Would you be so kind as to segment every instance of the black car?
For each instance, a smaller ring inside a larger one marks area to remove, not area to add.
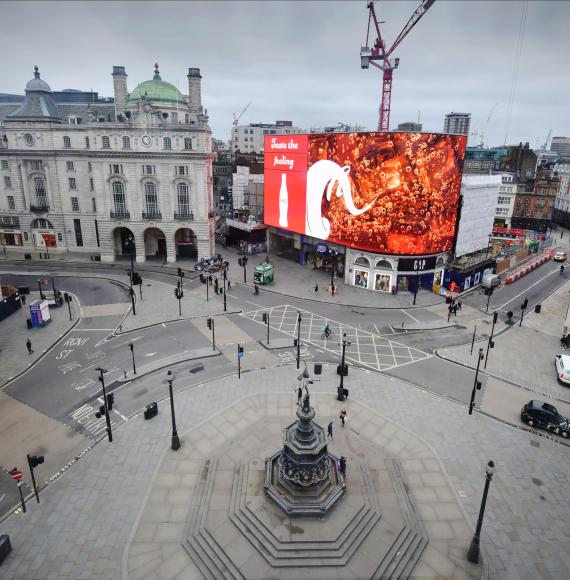
[[[521,411],[521,420],[530,426],[544,429],[567,438],[570,436],[570,420],[560,414],[555,407],[545,402],[537,400],[532,400],[525,404]]]

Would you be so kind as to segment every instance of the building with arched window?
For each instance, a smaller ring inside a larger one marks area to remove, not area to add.
[[[113,66],[114,98],[83,104],[75,110],[71,104],[61,105],[36,68],[33,79],[27,84],[23,100],[19,95],[14,107],[0,107],[0,239],[4,243],[21,246],[23,252],[50,247],[50,254],[69,251],[86,253],[108,262],[133,253],[139,263],[151,258],[174,262],[178,255],[199,258],[214,255],[214,223],[211,132],[201,100],[201,76],[198,68],[188,68],[188,90],[186,94],[162,79],[156,63],[152,78],[141,82],[129,93],[125,66]]]

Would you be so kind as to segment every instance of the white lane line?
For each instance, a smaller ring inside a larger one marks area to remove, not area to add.
[[[117,410],[115,409],[112,410],[118,415],[126,422],[128,422],[128,418],[126,417]]]
[[[115,329],[111,328],[93,329],[94,328],[84,329],[78,328],[73,331],[74,332],[91,332],[108,331],[112,331]]]
[[[406,310],[402,309],[401,308],[401,312],[405,313],[407,315],[415,321],[415,322],[420,323],[420,321],[416,318],[407,312]]]
[[[144,335],[140,335],[142,336],[135,337],[131,339],[126,342],[115,345],[110,348],[114,349],[119,348],[119,347],[127,345],[140,339],[144,337]]]
[[[556,269],[546,275],[535,282],[527,288],[500,306],[494,309],[496,310],[500,310],[505,306],[518,298],[529,291],[532,287],[538,284],[550,276],[560,271],[558,270],[560,269]]]
[[[1,503],[4,498],[6,494],[2,494],[0,497],[0,501]]]

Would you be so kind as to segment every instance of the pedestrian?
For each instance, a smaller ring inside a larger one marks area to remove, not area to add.
[[[345,408],[342,408],[341,412],[339,417],[341,421],[341,425],[344,429],[345,426],[345,422],[347,417],[347,412]]]
[[[566,335],[563,335],[560,340],[560,346],[562,349],[566,349],[568,345]]]
[[[315,293],[317,293],[319,288],[318,285],[318,283],[315,283],[314,289]]]
[[[458,305],[456,304],[454,304],[452,308],[452,314],[455,316],[457,316]]]
[[[327,430],[328,432],[328,437],[332,439],[333,439],[333,421],[329,422]]]
[[[300,406],[302,402],[303,391],[301,386],[300,385],[297,389],[297,404]]]
[[[462,307],[462,302],[459,300],[458,299],[457,306],[458,310],[461,311]]]
[[[26,303],[26,297],[25,295],[21,295],[20,298],[22,306],[23,305],[27,304]]]
[[[26,346],[28,351],[30,355],[34,352],[32,348],[32,343],[30,339],[28,338],[26,341]]]
[[[339,470],[343,477],[346,477],[346,464],[347,460],[345,456],[341,456],[341,457],[339,461]]]

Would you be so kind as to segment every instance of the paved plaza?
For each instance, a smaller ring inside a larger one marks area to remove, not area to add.
[[[496,464],[496,472],[491,486],[483,530],[484,567],[492,578],[527,580],[538,578],[565,579],[570,573],[570,561],[567,550],[570,539],[567,523],[570,517],[568,482],[570,477],[570,455],[556,443],[513,428],[478,413],[468,417],[467,408],[400,381],[370,372],[350,369],[351,397],[346,403],[349,433],[365,437],[371,421],[359,420],[359,408],[367,408],[425,442],[442,464],[454,498],[465,511],[472,525],[476,520],[483,486],[485,465],[492,458]],[[170,417],[167,402],[161,402],[159,415],[151,421],[144,421],[140,413],[116,429],[113,445],[102,441],[42,493],[40,505],[30,502],[28,514],[15,513],[0,524],[0,533],[9,533],[14,550],[2,566],[2,578],[32,580],[69,579],[125,579],[129,560],[128,545],[136,533],[141,515],[165,460],[174,455],[170,448]],[[245,373],[239,381],[234,374],[176,394],[177,421],[184,448],[189,445],[193,429],[246,397],[264,398],[266,394],[284,394],[293,398],[297,372],[292,365],[274,369]],[[326,395],[320,420],[324,425],[329,418],[334,421],[336,433],[340,430],[334,393],[338,379],[332,366],[326,366],[320,382],[313,384],[315,394]],[[272,405],[272,413],[280,415],[286,411],[277,403]],[[357,460],[358,450],[348,453],[349,466]],[[254,421],[249,412],[237,420]],[[178,493],[175,476],[172,493]],[[219,433],[214,441],[227,435]],[[159,573],[158,578],[172,577]]]

